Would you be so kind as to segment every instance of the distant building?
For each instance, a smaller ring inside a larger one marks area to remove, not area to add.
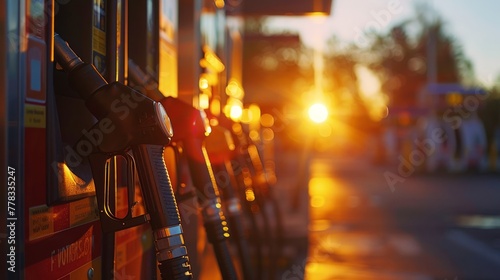
[[[298,35],[276,35],[268,36],[260,34],[248,34],[244,36],[243,67],[243,87],[245,91],[245,103],[257,103],[262,106],[272,106],[280,108],[285,104],[292,102],[293,98],[300,94],[308,88],[300,86],[304,85],[311,86],[313,82],[312,77],[312,69],[301,69],[299,62],[302,49],[302,44]]]
[[[487,93],[484,89],[476,87],[468,87],[458,84],[444,84],[435,83],[425,85],[418,94],[416,108],[392,109],[389,115],[387,128],[383,138],[391,145],[386,145],[388,157],[394,160],[400,159],[411,163],[416,168],[431,172],[439,170],[452,171],[463,171],[471,169],[484,170],[488,168],[487,141],[484,126],[478,116],[478,111],[481,107]]]

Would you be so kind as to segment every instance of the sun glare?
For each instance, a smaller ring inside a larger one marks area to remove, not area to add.
[[[310,107],[308,111],[309,118],[314,122],[319,124],[325,122],[328,116],[328,110],[324,104],[320,103],[316,103],[311,106]]]
[[[376,75],[369,69],[363,66],[359,65],[358,64],[355,68],[359,83],[359,85],[362,95],[366,98],[374,97],[376,95],[380,93],[380,86],[381,88],[380,82]]]

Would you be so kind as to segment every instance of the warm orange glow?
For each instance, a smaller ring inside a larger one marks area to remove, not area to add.
[[[384,118],[388,116],[388,110],[387,105],[388,101],[387,96],[382,93],[381,88],[381,84],[379,79],[373,71],[364,66],[356,65],[355,69],[358,80],[358,84],[361,93],[361,97],[366,105],[369,112],[371,118],[376,121],[379,121]]]
[[[358,85],[362,94],[362,97],[367,98],[371,98],[375,96],[380,93],[381,84],[378,78],[373,71],[364,66],[356,65],[355,68],[356,75],[358,79]]]
[[[401,126],[406,126],[410,125],[411,121],[411,118],[410,113],[406,112],[404,112],[400,114],[398,119]]]
[[[459,93],[448,93],[446,97],[447,103],[452,106],[456,106],[462,103],[463,101],[463,96]]]
[[[204,46],[203,49],[204,53],[204,57],[200,60],[200,66],[204,68],[210,68],[214,70],[219,73],[225,70],[225,67],[221,60],[211,48],[207,46]]]
[[[268,128],[264,128],[262,131],[262,137],[264,141],[272,141],[274,138],[274,133],[272,129]]]
[[[242,115],[243,111],[242,104],[238,102],[232,102],[234,103],[230,105],[229,116],[231,119],[235,120],[235,121],[240,119]]]
[[[220,9],[224,8],[225,5],[224,0],[214,0],[216,7]]]
[[[210,126],[213,127],[218,126],[219,123],[217,119],[215,118],[211,118],[209,122]]]
[[[261,111],[259,106],[255,104],[251,104],[248,108],[249,112],[251,116],[251,118],[250,122],[253,124],[258,124],[260,121]]]
[[[320,208],[324,206],[325,205],[325,201],[324,197],[320,196],[315,196],[311,197],[311,207],[316,208]]]
[[[210,111],[213,115],[218,116],[220,115],[221,105],[221,103],[219,99],[214,99],[211,101],[210,110]]]
[[[242,114],[242,108],[240,106],[234,105],[235,106],[231,106],[230,113],[230,118],[234,120],[236,120],[240,118]]]
[[[254,142],[258,142],[260,140],[260,136],[258,132],[254,130],[253,130],[249,132],[249,136]]]
[[[386,118],[389,114],[389,108],[387,106],[383,106],[382,110],[381,111],[381,118]]]
[[[255,195],[253,191],[254,190],[248,189],[245,192],[245,197],[247,201],[251,201],[250,202],[255,200]]]
[[[331,208],[340,207],[337,203],[341,197],[341,188],[340,183],[331,177],[312,177],[309,182],[309,191],[311,207],[316,208]],[[320,212],[326,211],[325,209]]]
[[[309,12],[311,13],[306,13],[305,16],[312,17],[327,17],[328,15],[327,13],[323,12]]]
[[[236,98],[241,100],[244,96],[244,92],[242,88],[238,82],[234,79],[232,79],[228,84],[226,88],[226,94],[231,97]]]
[[[68,166],[64,163],[58,163],[59,173],[60,178],[62,178],[64,183],[67,185],[75,185],[84,188],[88,183],[84,180],[75,175]]]
[[[274,124],[274,117],[270,114],[269,114],[265,113],[267,114],[262,114],[260,121],[262,126],[265,127],[272,127]]]
[[[225,105],[223,109],[223,113],[228,117],[235,121],[240,121],[242,117],[243,113],[243,104],[240,100],[233,98],[229,98],[226,105]]]
[[[331,125],[327,123],[323,123],[319,128],[319,134],[324,137],[328,137],[332,135],[332,130]]]
[[[209,96],[207,94],[203,93],[202,92],[199,96],[199,105],[201,109],[208,109],[209,107]]]
[[[242,128],[241,124],[237,123],[234,123],[232,126],[232,130],[237,134],[241,133],[242,132]]]
[[[200,90],[207,90],[209,87],[209,82],[206,76],[207,75],[202,75],[199,80],[199,86]]]
[[[252,118],[251,113],[248,109],[249,108],[244,108],[242,112],[241,121],[241,122],[246,124],[250,123]]]
[[[308,111],[309,118],[314,122],[320,124],[318,123],[322,123],[326,121],[328,117],[328,110],[324,104],[320,103],[316,103],[312,105],[311,105]]]

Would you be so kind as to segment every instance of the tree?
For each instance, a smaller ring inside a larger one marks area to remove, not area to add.
[[[368,66],[378,74],[382,82],[382,90],[390,96],[390,105],[398,107],[416,106],[416,96],[422,87],[433,78],[439,83],[452,83],[473,82],[473,73],[472,64],[466,59],[458,42],[451,34],[447,33],[445,22],[436,11],[424,5],[418,5],[415,17],[398,24],[393,27],[388,34],[380,33],[372,35],[372,42],[368,50],[375,53],[375,59],[369,62]],[[435,64],[435,77],[430,77],[429,72]],[[428,56],[431,52],[435,53],[435,62],[431,62],[432,56]],[[416,29],[418,32],[409,32]]]

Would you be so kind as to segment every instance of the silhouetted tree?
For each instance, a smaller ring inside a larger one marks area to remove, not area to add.
[[[368,51],[375,52],[376,58],[368,63],[369,67],[377,73],[382,83],[382,90],[390,96],[390,105],[400,107],[414,106],[417,93],[428,80],[428,72],[433,63],[428,55],[429,47],[434,49],[436,70],[435,80],[439,83],[450,83],[473,82],[472,64],[466,59],[460,46],[456,39],[446,31],[443,19],[438,15],[436,11],[424,5],[418,5],[416,9],[416,14],[414,18],[395,25],[388,34],[380,33],[372,35],[372,43]],[[418,31],[413,33],[409,30],[415,30],[415,26]]]

